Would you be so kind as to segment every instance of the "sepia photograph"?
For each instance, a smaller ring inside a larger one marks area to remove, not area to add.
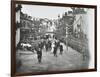
[[[14,12],[13,10],[14,16],[14,20],[12,20],[14,23],[13,28],[12,28],[15,33],[12,35],[14,35],[13,38],[15,38],[13,46],[14,48],[12,52],[15,56],[14,60],[15,63],[12,63],[14,67],[17,74],[31,73],[35,74],[44,73],[52,73],[57,71],[58,72],[71,71],[69,72],[76,70],[82,71],[89,70],[89,69],[96,70],[96,45],[95,47],[96,41],[95,41],[96,36],[95,32],[96,22],[96,6],[92,6],[79,5],[79,8],[77,5],[73,5],[61,4],[48,3],[36,2],[28,3],[23,1],[21,2],[19,1],[18,3],[17,0],[14,4]]]

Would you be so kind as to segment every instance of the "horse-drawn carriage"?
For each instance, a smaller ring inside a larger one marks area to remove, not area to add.
[[[38,45],[38,43],[42,40],[37,40],[27,41],[23,40],[25,41],[20,41],[17,46],[17,50],[18,49],[25,51],[34,51],[34,50]]]

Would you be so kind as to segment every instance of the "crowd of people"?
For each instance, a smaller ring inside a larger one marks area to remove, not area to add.
[[[52,38],[47,38],[49,39],[41,39],[43,40],[39,42],[37,46],[36,45],[34,49],[37,53],[38,62],[41,63],[42,57],[42,53],[44,52],[52,52],[55,57],[57,57],[57,52],[59,48],[60,52],[61,53],[58,53],[62,55],[63,51],[63,46],[61,41],[56,38],[50,39]],[[45,51],[44,50],[45,48]]]
[[[58,38],[54,37],[45,37],[47,38],[41,37],[43,38],[40,38],[38,42],[33,46],[31,44],[27,43],[25,43],[19,42],[18,47],[19,48],[27,51],[28,50],[34,52],[36,52],[37,56],[38,62],[41,63],[42,57],[42,53],[44,52],[48,53],[49,52],[53,53],[54,57],[57,57],[58,49],[61,51],[58,53],[62,55],[63,53],[63,42],[61,41],[64,41],[60,39],[60,41]]]

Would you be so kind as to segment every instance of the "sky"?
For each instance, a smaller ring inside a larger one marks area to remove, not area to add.
[[[43,18],[56,19],[57,19],[59,14],[61,17],[63,13],[64,15],[64,12],[67,12],[68,10],[72,10],[68,7],[62,7],[50,6],[36,5],[30,5],[22,4],[22,12],[29,15],[33,17]]]

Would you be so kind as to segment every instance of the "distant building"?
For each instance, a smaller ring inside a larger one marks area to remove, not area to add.
[[[73,26],[72,26],[74,22],[74,18],[73,11],[67,11],[69,12],[65,12],[62,17],[61,19],[60,17],[59,23],[60,21],[59,25],[62,25],[61,28],[62,26],[62,30],[60,32],[62,31],[62,34],[64,34],[64,36],[69,37],[67,36],[73,33]]]
[[[87,15],[83,8],[78,8],[74,10],[73,9],[73,14],[75,17],[75,19],[73,25],[73,32],[75,33],[76,37],[80,38],[81,37],[82,39],[85,35],[86,38],[87,30],[88,26],[86,22],[87,16]]]
[[[32,17],[27,15],[28,14],[25,14],[21,12],[20,20],[22,25],[22,26],[20,27],[25,29],[26,28],[27,29],[32,28],[33,20],[32,22]]]
[[[28,16],[28,15],[21,12],[20,20],[21,24],[21,29],[20,27],[21,31],[21,34],[20,32],[21,36],[20,38],[22,42],[29,42],[31,39],[32,41],[32,39],[34,35],[33,26],[34,26],[33,21],[31,16]]]

